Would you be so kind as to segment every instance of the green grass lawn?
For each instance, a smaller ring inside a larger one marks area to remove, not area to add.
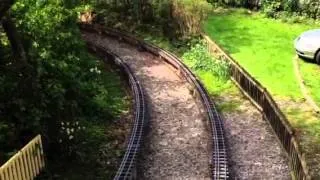
[[[300,60],[300,70],[304,81],[307,88],[308,88],[309,92],[312,96],[315,101],[320,108],[320,66],[317,66],[313,63],[307,63],[302,60]]]
[[[290,97],[294,99],[302,98],[299,87],[295,78],[293,68],[292,59],[295,55],[293,45],[294,39],[302,32],[309,29],[315,28],[316,26],[297,24],[289,24],[266,18],[262,15],[258,13],[249,14],[242,10],[234,10],[226,12],[212,15],[204,25],[205,32],[222,46],[228,52],[259,81],[263,84],[275,95],[282,97]]]
[[[294,40],[301,32],[318,27],[315,25],[285,23],[277,20],[266,18],[261,13],[254,13],[241,9],[233,9],[222,12],[216,12],[212,14],[204,24],[204,29],[207,34],[220,45],[248,71],[253,76],[267,88],[275,98],[280,107],[285,114],[296,131],[309,165],[314,176],[320,178],[320,117],[308,110],[309,106],[305,103],[294,73],[293,64],[293,59],[295,55],[293,44]],[[316,64],[300,61],[302,75],[313,97],[319,104],[320,100],[320,72],[319,68]]]

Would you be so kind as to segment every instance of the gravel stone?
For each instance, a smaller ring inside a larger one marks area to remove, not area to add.
[[[171,68],[158,58],[146,52],[141,52],[129,45],[121,42],[117,40],[90,33],[84,33],[83,37],[87,40],[102,45],[118,55],[130,65],[145,89],[148,101],[150,121],[148,133],[145,138],[142,154],[138,164],[138,179],[172,179],[176,180],[183,179],[210,179],[210,155],[211,139],[207,124],[207,120],[203,106],[198,103],[192,96],[188,83],[173,72]],[[249,101],[245,100],[238,95],[236,96],[218,97],[217,104],[221,103],[232,102],[236,99],[241,102],[240,108],[236,111],[224,112],[225,126],[231,169],[231,179],[274,179],[285,180],[291,178],[287,160],[281,147],[268,122],[264,121],[261,114],[251,105]]]
[[[262,118],[262,114],[246,99],[242,98],[240,92],[236,96],[232,95],[216,98],[217,103],[240,102],[242,103],[236,111],[223,112],[225,129],[228,146],[228,151],[231,175],[235,179],[251,180],[260,179],[285,180],[291,179],[288,159],[286,157],[285,153],[280,144],[270,125]]]
[[[208,131],[207,122],[202,120],[207,116],[199,110],[202,108],[191,95],[188,84],[183,78],[181,78],[162,60],[146,52],[141,52],[129,45],[110,38],[102,37],[94,34],[86,33],[84,38],[88,40],[99,44],[109,49],[118,55],[127,62],[143,85],[147,95],[150,120],[148,133],[145,138],[141,159],[139,163],[138,174],[138,179],[211,179],[209,162],[210,156],[210,150],[208,147],[210,143],[210,134]]]

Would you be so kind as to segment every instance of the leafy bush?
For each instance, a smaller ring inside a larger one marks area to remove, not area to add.
[[[307,19],[305,18],[310,18],[317,19],[320,15],[320,1],[316,0],[304,0],[306,1],[298,0],[266,0],[264,1],[263,2],[263,12],[265,12],[268,17],[277,18],[279,18],[286,21],[293,22],[304,22],[302,21]]]
[[[298,12],[300,7],[299,4],[299,0],[264,0],[262,4],[263,4],[263,10],[266,14],[268,17],[272,17],[274,18],[279,15],[276,14],[282,11],[291,12]]]
[[[302,6],[301,4],[302,8],[301,9],[304,14],[315,19],[320,18],[320,1],[318,0],[306,0],[301,2]]]
[[[284,1],[283,4],[283,9],[286,11],[291,12],[295,12],[299,11],[300,5],[299,7],[300,3],[299,0],[286,0],[288,1]]]
[[[172,3],[172,17],[175,23],[177,23],[180,33],[185,36],[192,35],[198,35],[201,31],[201,26],[203,21],[208,15],[208,14],[212,8],[212,7],[207,1],[203,0],[173,0]]]
[[[76,8],[80,1],[70,1],[58,0],[54,1],[24,0],[17,0],[11,11],[23,41],[28,57],[28,64],[33,68],[24,74],[18,71],[19,64],[11,58],[6,57],[0,63],[0,81],[1,85],[0,92],[0,124],[1,134],[0,138],[1,150],[14,150],[14,147],[20,147],[33,136],[38,133],[42,133],[53,151],[55,151],[55,147],[60,147],[59,143],[59,139],[71,138],[63,133],[59,132],[61,122],[70,123],[78,122],[81,124],[85,121],[95,121],[100,119],[111,120],[120,113],[120,110],[116,105],[114,97],[110,97],[109,93],[107,89],[108,81],[104,72],[102,63],[88,54],[76,23],[78,18]],[[1,45],[5,41],[1,40]],[[64,144],[68,146],[71,144]]]
[[[207,1],[213,4],[216,4],[222,6],[220,5],[225,5],[235,7],[243,7],[252,9],[256,8],[256,9],[260,7],[260,0],[209,0]]]
[[[264,0],[263,3],[263,12],[265,12],[268,17],[276,17],[277,12],[282,11],[283,9],[283,7],[282,0]]]
[[[283,11],[300,14],[298,15],[302,16],[307,17],[315,19],[320,17],[320,1],[318,0],[209,0],[207,1],[213,4],[223,5],[235,7],[241,7],[253,9],[258,9],[262,8],[262,11],[269,17],[276,18],[280,16],[282,17],[283,16],[278,14],[282,12]],[[288,15],[289,18],[292,15]]]
[[[315,19],[320,17],[320,1],[316,0],[264,0],[263,2],[262,0],[263,10],[267,16],[276,18],[280,16],[280,17],[284,17],[282,11],[289,12],[286,17],[289,18],[293,15],[294,16],[298,16],[307,17]],[[300,18],[295,18],[298,19]]]
[[[201,24],[208,14],[212,9],[212,5],[205,0],[165,0],[161,1],[155,0],[130,0],[125,3],[119,0],[119,3],[105,2],[103,1],[94,3],[94,7],[103,18],[99,21],[114,27],[132,31],[143,28],[146,29],[155,26],[172,39],[197,35],[199,35],[201,28]]]
[[[209,72],[217,76],[218,77],[223,79],[228,77],[229,73],[229,65],[226,61],[213,58],[208,52],[204,43],[202,42],[198,42],[200,43],[197,43],[192,47],[190,51],[186,52],[182,57],[182,58],[187,65],[193,70],[198,71],[202,71]]]

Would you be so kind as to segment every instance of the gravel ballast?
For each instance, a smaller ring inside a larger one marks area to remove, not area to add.
[[[235,95],[230,95],[222,97],[216,98],[218,104],[233,102],[239,103],[239,106],[236,110],[223,112],[224,120],[225,132],[228,144],[230,169],[233,179],[241,179],[245,180],[248,179],[252,180],[259,179],[286,180],[291,179],[288,163],[285,153],[267,121],[262,118],[262,114],[247,100],[240,96],[242,96],[240,92]]]
[[[96,34],[90,33],[83,33],[84,40],[103,46],[119,56],[129,65],[136,75],[144,88],[148,103],[149,123],[148,132],[144,140],[141,157],[138,164],[138,179],[211,179],[209,166],[211,141],[206,114],[202,105],[193,98],[189,89],[189,85],[184,79],[180,77],[162,60],[146,52],[139,51],[134,47],[123,42]],[[241,103],[240,108],[236,111],[224,112],[226,137],[227,137],[232,179],[291,179],[287,160],[276,137],[267,122],[263,120],[262,116],[248,101],[241,98],[232,96],[217,99],[217,103],[225,103],[233,101],[237,98]]]
[[[181,78],[162,60],[146,52],[140,52],[135,48],[125,43],[121,43],[114,39],[102,37],[98,35],[85,33],[84,39],[102,45],[121,57],[132,69],[143,86],[148,99],[149,123],[147,137],[145,137],[144,146],[142,150],[142,156],[139,163],[138,174],[139,179],[210,179],[210,170],[209,165],[210,153],[209,148],[210,134],[207,127],[206,116],[202,109],[193,97],[189,89],[189,85],[185,80]]]

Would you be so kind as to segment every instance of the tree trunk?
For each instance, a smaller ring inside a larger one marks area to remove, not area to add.
[[[28,65],[27,57],[26,52],[15,25],[11,18],[9,14],[8,13],[3,17],[2,24],[3,28],[7,36],[12,48],[13,54],[15,60],[20,63],[21,66],[27,67]]]
[[[10,8],[12,5],[13,4],[13,0],[0,0],[0,21],[2,18]]]

